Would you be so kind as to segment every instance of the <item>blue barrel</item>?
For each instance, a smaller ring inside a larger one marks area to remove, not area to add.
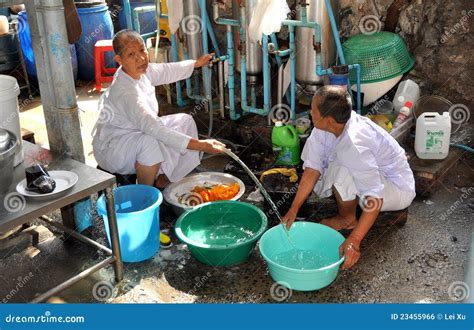
[[[76,44],[79,72],[79,79],[87,81],[91,81],[95,80],[94,47],[96,41],[101,40],[113,39],[113,25],[107,5],[103,4],[99,4],[89,7],[81,8],[77,8],[82,28],[82,33],[80,38]],[[115,66],[112,53],[106,54],[106,64],[109,68]]]
[[[22,11],[18,14],[19,28],[19,38],[20,44],[28,75],[33,77],[35,81],[37,77],[37,72],[35,62],[29,26],[28,22],[27,11]],[[70,48],[72,69],[73,67],[74,80],[78,79],[77,78],[78,70],[78,65],[75,45],[71,43]]]
[[[139,14],[140,32],[142,34],[153,32],[157,30],[157,23],[156,18],[155,11],[148,12]],[[132,20],[132,25],[131,29],[134,29],[133,24],[133,9],[138,7],[149,6],[154,6],[156,2],[144,2],[130,1],[131,12]],[[122,8],[119,12],[119,24],[121,29],[126,29],[127,27],[126,15],[124,10],[123,1],[120,1],[120,5]]]

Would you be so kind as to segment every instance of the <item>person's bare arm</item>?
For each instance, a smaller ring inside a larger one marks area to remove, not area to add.
[[[208,153],[222,153],[225,146],[224,144],[216,140],[211,139],[205,140],[200,140],[192,138],[189,142],[187,148],[187,149],[201,151]]]
[[[347,269],[356,264],[360,257],[360,244],[367,234],[368,232],[375,222],[378,216],[383,203],[383,199],[372,197],[366,197],[366,202],[361,215],[358,221],[358,224],[340,247],[340,256],[345,255],[345,260],[342,269]]]
[[[299,210],[306,200],[311,193],[313,189],[321,174],[318,170],[307,167],[304,171],[301,179],[299,185],[297,193],[288,212],[283,216],[282,220],[286,225],[288,229],[289,229],[295,220]]]

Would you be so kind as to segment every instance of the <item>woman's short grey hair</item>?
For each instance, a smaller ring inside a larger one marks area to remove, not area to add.
[[[114,35],[112,43],[114,52],[118,55],[121,56],[128,42],[140,41],[140,42],[144,43],[144,41],[140,34],[133,30],[125,29],[118,32]]]
[[[344,124],[348,121],[351,115],[352,107],[352,101],[350,95],[347,90],[345,86],[328,85],[318,88],[313,97],[313,98],[317,105],[319,111],[322,117],[331,116],[338,123]]]

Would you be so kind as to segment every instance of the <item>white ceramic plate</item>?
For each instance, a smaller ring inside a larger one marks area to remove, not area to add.
[[[48,197],[56,195],[63,192],[72,187],[77,183],[78,177],[76,173],[69,171],[63,171],[60,170],[56,171],[48,171],[51,178],[56,181],[56,186],[54,190],[50,193],[41,194],[33,192],[26,190],[27,183],[25,179],[18,183],[16,187],[17,192],[25,196],[35,198]]]

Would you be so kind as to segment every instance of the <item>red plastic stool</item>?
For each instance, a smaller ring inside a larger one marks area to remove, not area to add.
[[[100,92],[102,87],[102,83],[107,82],[112,82],[114,73],[117,71],[117,68],[106,68],[104,58],[104,53],[107,52],[113,51],[112,40],[100,40],[95,43],[94,52],[95,72],[96,92]]]

